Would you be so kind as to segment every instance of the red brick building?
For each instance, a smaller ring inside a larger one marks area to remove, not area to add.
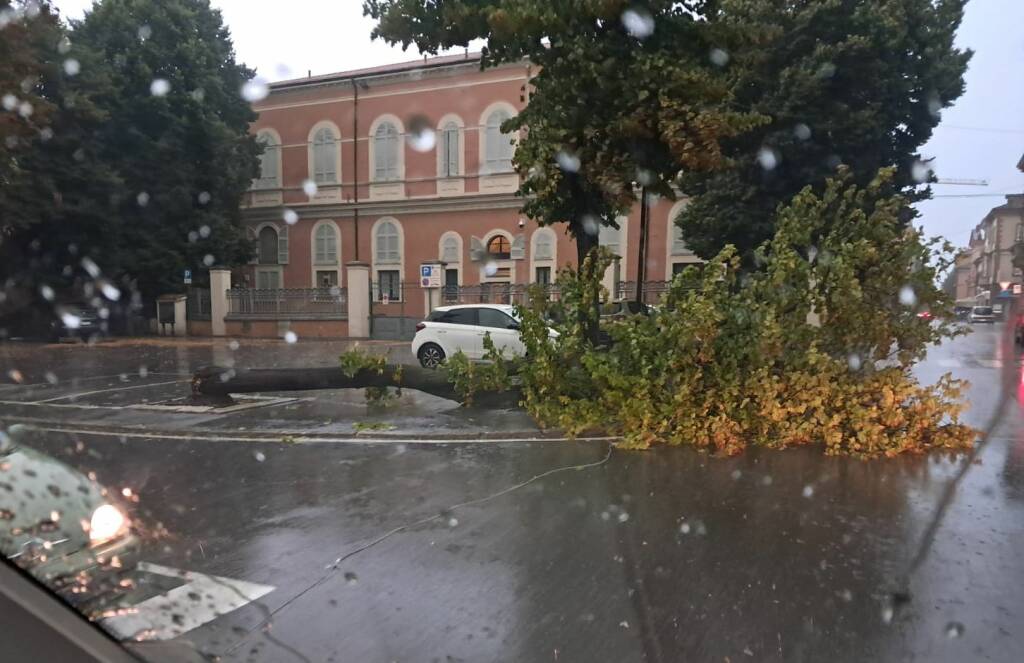
[[[370,265],[374,318],[422,319],[429,304],[418,287],[421,263],[443,260],[447,301],[553,280],[558,268],[575,262],[575,246],[563,227],[543,228],[520,214],[521,201],[515,194],[520,180],[512,169],[513,137],[500,131],[501,123],[528,104],[529,63],[515,64],[481,71],[476,55],[465,54],[273,83],[267,96],[253,105],[260,116],[251,129],[266,146],[259,176],[243,203],[246,222],[259,247],[258,261],[232,275],[234,288],[277,289],[346,288],[346,264],[359,261]],[[678,266],[697,260],[673,232],[671,220],[684,202],[658,201],[651,208],[646,280],[667,281]],[[620,220],[621,230],[602,229],[600,240],[622,258],[605,279],[610,291],[620,290],[619,283],[635,280],[639,227],[639,207]],[[230,328],[229,333],[270,333],[269,327]],[[312,333],[328,335],[343,328],[322,324]],[[233,317],[245,317],[239,308]]]

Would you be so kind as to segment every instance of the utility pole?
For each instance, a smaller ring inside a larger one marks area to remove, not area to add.
[[[637,269],[637,278],[635,294],[635,298],[638,310],[642,310],[644,293],[643,291],[646,274],[646,258],[648,238],[649,220],[650,211],[646,186],[641,186],[641,195],[640,226]]]

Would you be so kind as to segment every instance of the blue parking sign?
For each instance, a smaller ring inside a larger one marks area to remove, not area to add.
[[[432,270],[431,266],[427,265],[421,265],[421,276],[427,278],[431,277]]]

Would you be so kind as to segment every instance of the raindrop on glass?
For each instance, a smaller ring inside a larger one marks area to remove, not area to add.
[[[204,238],[204,239],[209,237],[211,233],[211,229],[208,225],[204,225],[199,228],[199,233],[200,237]]]
[[[214,265],[215,259],[212,254],[206,254],[203,258],[203,263],[205,267],[210,267]]]
[[[809,263],[814,263],[818,255],[818,249],[814,246],[810,246],[807,251],[807,258]]]
[[[294,210],[290,209],[284,209],[282,216],[286,224],[291,225],[295,225],[299,219],[299,215]]]
[[[915,182],[920,183],[924,183],[928,181],[932,173],[932,172],[928,165],[920,161],[915,161],[911,167],[911,175]]]
[[[19,104],[18,109],[18,113],[21,117],[26,118],[30,117],[34,111],[32,104],[27,101],[24,101]]]
[[[52,385],[56,385],[59,381],[58,377],[52,371],[48,371],[43,375],[46,382]]]
[[[798,123],[794,128],[793,132],[795,137],[801,141],[805,141],[810,139],[812,134],[810,127],[806,124],[802,123]]]
[[[497,273],[498,269],[497,263],[493,261],[488,261],[485,265],[484,269],[485,275],[489,277],[493,277]]]
[[[824,63],[818,68],[817,75],[820,78],[830,78],[834,76],[836,72],[836,66],[832,63]]]
[[[48,127],[43,127],[39,133],[40,139],[44,142],[48,141],[52,139],[54,135],[54,133],[52,129]]]
[[[579,172],[581,165],[580,159],[575,155],[561,149],[556,156],[556,161],[561,169],[566,172],[573,173]]]
[[[622,12],[621,19],[622,23],[628,34],[639,39],[644,39],[653,34],[655,27],[655,20],[646,10],[638,8],[632,8]]]
[[[21,384],[24,380],[24,377],[20,370],[16,369],[12,369],[8,371],[8,376],[13,382]]]
[[[618,514],[618,520],[620,523],[624,523],[628,521],[630,516],[627,512],[624,511]]]
[[[738,469],[732,471],[730,475],[733,480],[737,480],[741,478],[742,474],[742,471]]]
[[[945,628],[945,633],[948,639],[956,639],[961,637],[965,630],[964,625],[958,622],[953,621],[948,623]]]
[[[71,47],[71,43],[70,39],[66,35],[60,39],[57,45],[57,50],[59,54],[66,54],[70,51]]]
[[[208,204],[211,200],[211,195],[208,191],[203,191],[198,194],[197,200],[198,199],[199,204],[204,205]]]
[[[244,84],[241,89],[241,94],[244,99],[251,103],[259,101],[265,98],[269,95],[269,87],[267,83],[260,79],[252,79]]]
[[[228,345],[229,349],[233,351],[235,351],[239,349],[240,345],[238,341],[236,340],[231,340]]]
[[[316,195],[318,191],[318,186],[314,181],[310,179],[305,179],[302,184],[302,188],[304,192],[308,197],[312,197]]]
[[[137,35],[139,39],[144,41],[150,37],[152,33],[152,30],[150,26],[146,24],[142,24],[137,30]]]
[[[689,523],[685,522],[680,525],[680,533],[685,534],[689,534],[691,530],[691,527]]]
[[[283,337],[286,343],[293,344],[297,342],[298,338],[296,333],[292,331],[287,331]]]
[[[73,58],[67,58],[63,63],[63,68],[66,75],[71,76],[76,76],[80,71],[80,64],[78,60]]]
[[[851,371],[858,371],[862,366],[862,359],[858,354],[854,353],[848,356],[848,366]]]
[[[265,461],[266,457],[264,453],[259,451],[255,451],[257,452],[254,452],[253,456],[256,461],[261,463]]]
[[[47,301],[53,301],[54,297],[54,291],[50,286],[46,285],[42,285],[40,288],[40,293],[43,298]]]
[[[188,240],[190,243],[194,243],[198,240],[199,236],[197,231],[193,230],[188,233]]]
[[[419,152],[427,152],[435,148],[436,142],[436,133],[430,126],[411,126],[409,134],[407,136],[407,141],[412,149]]]
[[[358,582],[358,578],[356,574],[352,572],[344,572],[344,578],[347,584],[352,585],[356,585]]]
[[[138,370],[138,374],[140,378],[145,378],[148,376],[149,372],[147,367],[145,366],[140,366]]]
[[[86,271],[91,277],[95,278],[100,274],[100,270],[97,264],[92,260],[88,257],[83,257],[80,264]]]
[[[913,288],[908,285],[900,289],[899,294],[899,302],[903,305],[909,307],[913,307],[917,302],[916,294]]]
[[[189,93],[192,99],[197,102],[201,103],[205,97],[205,93],[203,89],[199,88],[193,90]]]
[[[710,61],[716,66],[723,67],[727,65],[730,59],[729,54],[724,50],[719,48],[715,48],[710,51],[709,56]]]
[[[806,485],[802,491],[802,496],[805,498],[811,498],[814,493],[814,487],[811,485]]]
[[[592,215],[585,215],[582,219],[582,225],[583,229],[588,235],[595,236],[599,235],[600,227],[598,219]]]
[[[450,517],[447,523],[449,527],[453,528],[457,526],[458,526],[459,522],[457,518],[453,517]]]
[[[166,95],[170,91],[171,87],[170,83],[166,79],[160,78],[156,78],[151,82],[150,89],[150,93],[154,96],[161,97]]]
[[[757,157],[758,162],[763,169],[769,171],[774,170],[778,165],[781,159],[779,153],[774,149],[767,147],[762,147],[759,151]]]
[[[773,478],[769,475],[767,475],[762,478],[761,482],[764,486],[768,486],[772,485],[773,481]]]
[[[80,317],[68,311],[64,311],[60,313],[61,320],[67,329],[77,329],[80,327],[81,321]]]
[[[104,282],[99,286],[104,297],[111,301],[117,301],[120,299],[121,293],[117,287],[108,282]]]
[[[13,94],[8,93],[3,96],[0,102],[5,110],[9,111],[13,111],[17,107],[18,103],[18,98]]]
[[[146,207],[150,200],[150,196],[147,192],[143,191],[138,194],[136,198],[137,204],[141,207]]]

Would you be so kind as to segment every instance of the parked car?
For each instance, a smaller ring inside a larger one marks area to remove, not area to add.
[[[968,320],[972,307],[966,306],[955,306],[953,310],[955,317],[959,320],[965,321]]]
[[[140,549],[139,541],[132,531],[126,511],[115,499],[89,478],[67,465],[45,454],[17,443],[14,435],[0,437],[0,553],[12,563],[26,571],[69,603],[88,615],[111,609],[131,588],[131,582],[125,582],[137,565]]]
[[[974,323],[980,322],[983,323],[994,323],[996,318],[991,306],[976,306],[973,307],[969,316],[969,322]]]
[[[478,304],[440,307],[431,312],[427,319],[416,326],[416,333],[412,342],[412,351],[423,367],[435,368],[460,350],[470,360],[481,360],[485,355],[484,336],[489,333],[496,348],[506,355],[519,357],[526,352],[520,337],[519,324],[513,305]],[[555,338],[558,333],[551,329],[550,335]]]
[[[0,327],[5,338],[35,340],[55,342],[65,338],[79,338],[83,341],[95,336],[102,336],[106,334],[106,320],[102,319],[90,305],[78,302],[59,304],[53,308],[29,307],[9,313],[0,322]]]

